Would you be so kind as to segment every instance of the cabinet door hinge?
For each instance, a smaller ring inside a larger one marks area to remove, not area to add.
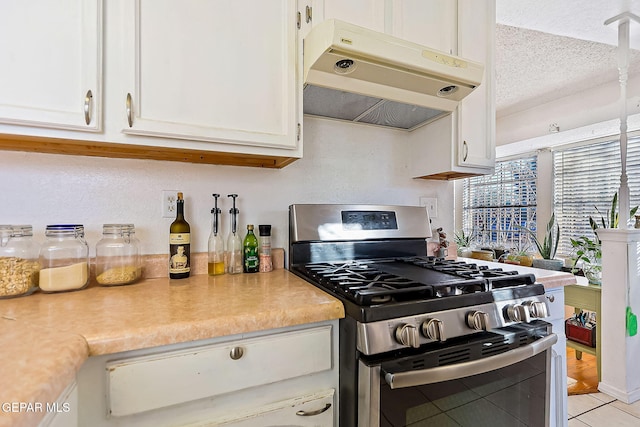
[[[299,29],[301,28],[301,13],[299,12],[297,12],[297,20],[296,24],[298,30]]]

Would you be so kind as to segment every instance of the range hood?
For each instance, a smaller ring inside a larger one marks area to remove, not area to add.
[[[459,102],[480,84],[484,70],[483,65],[385,34],[336,20],[327,20],[314,27],[304,39],[304,114],[410,130],[455,110]]]

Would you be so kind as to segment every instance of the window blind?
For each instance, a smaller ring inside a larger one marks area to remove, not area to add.
[[[561,230],[561,237],[557,254],[571,256],[572,250],[570,239],[585,236],[594,240],[595,236],[587,220],[590,215],[600,223],[600,215],[596,208],[605,216],[610,208],[613,197],[619,188],[621,167],[618,139],[589,145],[554,151],[554,208],[558,224]],[[627,172],[631,198],[631,207],[640,204],[640,138],[629,138],[627,154]]]
[[[537,156],[495,163],[495,174],[465,179],[463,183],[463,228],[466,234],[472,234],[475,245],[486,246],[496,245],[511,249],[526,250],[530,244],[527,234],[521,227],[535,229],[536,219],[537,191],[536,185],[537,179]]]

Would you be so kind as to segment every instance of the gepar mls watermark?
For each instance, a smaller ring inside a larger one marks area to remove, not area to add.
[[[18,413],[41,412],[47,412],[66,413],[71,410],[70,403],[66,402],[62,403],[58,402],[3,402],[0,406],[0,410],[5,413]]]

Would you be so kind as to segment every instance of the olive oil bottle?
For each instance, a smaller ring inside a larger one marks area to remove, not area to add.
[[[250,224],[247,227],[247,234],[245,238],[243,243],[244,253],[244,273],[254,273],[259,271],[258,241],[254,233],[254,225]]]
[[[177,192],[177,209],[176,218],[170,226],[169,247],[170,251],[169,272],[170,279],[177,279],[188,278],[190,274],[190,227],[188,223],[184,218],[184,201],[182,192]]]

